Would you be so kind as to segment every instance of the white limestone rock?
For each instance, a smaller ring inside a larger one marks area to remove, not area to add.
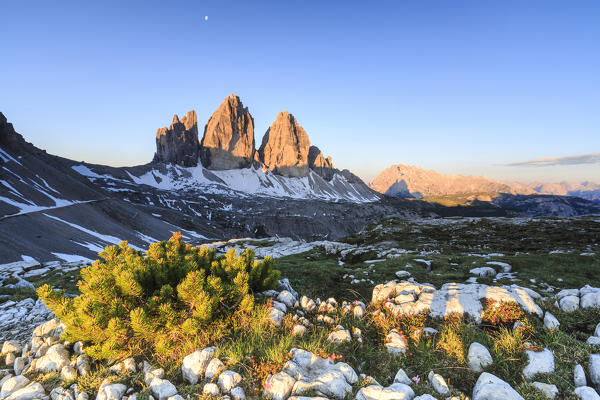
[[[223,392],[228,393],[242,381],[242,378],[240,374],[236,372],[228,370],[224,370],[219,376],[217,383],[219,387]]]
[[[447,395],[450,391],[447,384],[445,380],[442,376],[438,374],[431,370],[428,375],[428,381],[430,385],[434,390],[437,393],[441,395]]]
[[[112,383],[108,384],[102,384],[99,389],[97,395],[96,400],[121,400],[127,389],[127,388],[124,384],[116,383]]]
[[[600,396],[593,388],[586,386],[580,386],[582,387],[577,387],[574,391],[575,394],[582,400],[600,400]]]
[[[65,366],[61,369],[61,377],[65,380],[75,380],[77,377],[77,371],[73,366],[69,365]]]
[[[584,369],[583,368],[580,364],[577,364],[574,368],[574,385],[577,387],[583,386],[587,386],[587,382]]]
[[[38,359],[36,363],[36,369],[39,371],[48,372],[53,371],[60,372],[64,366],[70,365],[69,353],[62,343],[58,343],[52,345],[48,350],[45,355]]]
[[[542,351],[536,352],[529,350],[526,351],[529,361],[527,365],[523,371],[523,374],[527,380],[531,380],[536,374],[548,374],[554,372],[555,364],[554,360],[554,356],[551,350],[546,348]]]
[[[244,391],[241,387],[234,387],[230,392],[232,400],[245,400],[246,397]]]
[[[284,290],[279,293],[277,300],[285,304],[287,307],[292,308],[296,302],[296,298],[292,293],[287,290]]]
[[[209,347],[202,350],[198,350],[188,355],[183,359],[183,363],[181,368],[184,380],[192,384],[196,384],[201,379],[214,355],[216,348],[214,347]]]
[[[547,311],[545,314],[543,322],[545,327],[550,330],[558,330],[560,323],[556,317],[554,315]]]
[[[284,372],[280,372],[270,376],[266,379],[265,384],[264,396],[268,397],[273,400],[284,400],[288,398],[296,381],[293,377]]]
[[[470,345],[468,352],[468,363],[471,370],[475,372],[481,372],[487,367],[493,363],[492,357],[487,348],[478,342],[475,342]]]
[[[562,311],[567,312],[571,312],[575,311],[579,308],[580,300],[578,296],[574,296],[570,295],[572,296],[566,296],[560,299],[559,302],[559,307]]]
[[[407,385],[412,385],[413,381],[411,380],[403,369],[399,369],[397,373],[394,378],[394,383],[401,383]]]
[[[4,382],[0,388],[0,398],[4,398],[16,391],[27,386],[30,382],[30,380],[24,376],[20,375],[16,375],[18,376],[10,377],[6,380]]]
[[[524,400],[522,396],[511,387],[508,383],[493,375],[486,372],[483,372],[479,377],[474,388],[473,393],[472,400]]]
[[[598,388],[600,388],[600,354],[592,354],[589,358],[589,372],[590,378],[593,384]]]
[[[0,354],[1,355],[3,356],[9,353],[19,353],[22,351],[22,347],[18,341],[10,340],[8,340],[3,343],[2,348]]]
[[[220,395],[220,391],[218,385],[214,383],[208,383],[204,385],[203,390],[203,394],[213,396],[215,397]]]
[[[225,364],[218,358],[213,358],[209,363],[206,369],[205,374],[205,378],[209,380],[211,380],[214,378],[219,376],[226,368]]]
[[[304,325],[298,324],[294,326],[292,330],[292,335],[295,336],[303,336],[307,329]]]
[[[408,344],[404,336],[399,333],[396,329],[392,329],[388,334],[385,339],[385,346],[388,352],[392,354],[404,354],[408,348]]]
[[[164,400],[168,398],[177,394],[177,390],[175,386],[170,381],[156,377],[152,379],[152,380],[148,386],[149,386],[152,391],[153,395],[159,399],[157,400]]]
[[[37,382],[33,382],[28,385],[11,393],[5,400],[35,400],[43,398],[45,395],[45,390],[41,384]]]
[[[340,344],[344,343],[352,341],[351,340],[351,335],[349,331],[345,329],[336,329],[336,330],[330,333],[327,339],[330,343]]]
[[[558,389],[555,385],[538,382],[533,382],[532,385],[544,393],[545,397],[549,399],[555,399],[558,394]]]
[[[400,383],[395,383],[385,388],[377,385],[371,385],[360,389],[356,396],[356,400],[414,400],[414,392],[410,386]]]
[[[281,326],[285,313],[280,310],[276,308],[272,307],[270,310],[270,319],[273,324],[278,327]]]

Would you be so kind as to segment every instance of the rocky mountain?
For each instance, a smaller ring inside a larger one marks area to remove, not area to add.
[[[213,170],[226,170],[246,168],[250,167],[254,160],[255,150],[254,127],[254,121],[246,106],[245,108],[238,96],[232,94],[227,97],[217,110],[213,113],[205,127],[204,135],[200,145],[202,164],[207,168]]]
[[[198,136],[197,117],[196,112],[192,110],[180,121],[177,115],[174,115],[170,128],[164,127],[157,130],[156,139],[157,150],[153,161],[158,162],[170,163],[188,167],[197,165],[198,155]]]
[[[421,198],[435,196],[471,193],[499,193],[522,194],[534,194],[534,191],[525,187],[515,187],[506,183],[492,180],[482,177],[440,174],[432,170],[427,170],[414,166],[399,164],[390,167],[381,172],[368,186],[381,193],[393,196]]]
[[[568,182],[554,183],[544,183],[536,182],[532,183],[504,182],[483,177],[441,174],[432,170],[427,170],[414,166],[399,164],[390,167],[381,172],[369,185],[372,189],[384,194],[392,196],[410,198],[421,198],[473,194],[491,194],[534,195],[538,194],[560,196],[571,196],[589,200],[600,200],[600,185],[591,182],[573,183]]]
[[[309,150],[308,157],[309,168],[314,171],[325,180],[329,181],[334,177],[335,171],[331,157],[329,155],[326,159],[319,148],[315,146],[310,146]]]
[[[577,215],[600,211],[600,207],[586,200],[574,202],[572,197],[542,196],[504,197],[498,202],[475,202],[467,207],[462,205],[447,207],[434,203],[379,195],[349,171],[335,169],[332,160],[309,142],[308,135],[289,112],[280,113],[266,135],[259,152],[254,148],[253,119],[237,96],[229,96],[207,123],[202,141],[197,140],[197,114],[192,110],[183,118],[174,117],[171,126],[157,130],[157,149],[153,162],[133,167],[113,167],[78,162],[49,154],[27,142],[0,112],[0,256],[3,263],[34,258],[39,262],[93,259],[104,246],[126,240],[138,249],[146,249],[149,243],[169,238],[174,231],[181,231],[185,240],[195,244],[240,237],[286,237],[305,240],[331,240],[357,232],[369,224],[389,216],[407,218],[453,216]]]
[[[302,177],[307,176],[309,171],[308,162],[308,157],[310,142],[307,134],[304,129],[300,126],[292,114],[284,110],[278,114],[276,119],[264,135],[261,146],[258,151],[259,159],[267,169],[277,174],[290,177]]]

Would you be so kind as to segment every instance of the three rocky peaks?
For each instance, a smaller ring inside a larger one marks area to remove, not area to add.
[[[306,132],[290,112],[284,111],[280,112],[265,134],[258,151],[255,147],[254,120],[247,107],[244,107],[239,97],[233,94],[228,96],[212,115],[205,126],[202,140],[198,141],[198,126],[196,112],[191,110],[181,120],[175,114],[171,126],[157,129],[156,140],[157,150],[153,162],[171,163],[186,167],[197,166],[199,160],[205,168],[212,170],[223,170],[247,168],[253,166],[261,166],[279,175],[290,177],[305,177],[312,170],[326,180],[331,180],[336,172],[330,157],[325,158],[317,146],[310,146],[310,141]]]

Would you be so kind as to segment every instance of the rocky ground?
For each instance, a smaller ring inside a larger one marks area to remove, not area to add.
[[[181,356],[176,362],[160,363],[141,354],[122,360],[91,360],[85,353],[85,343],[65,343],[60,337],[63,327],[36,299],[32,288],[47,282],[75,296],[80,264],[33,265],[33,261],[0,266],[3,354],[0,399],[83,399],[95,396],[99,399],[167,399],[220,397],[234,399],[269,397],[276,400],[313,398],[400,399],[542,399],[547,398],[600,399],[600,283],[598,245],[600,222],[596,216],[571,219],[452,219],[413,221],[387,219],[341,241],[302,242],[289,239],[242,239],[211,244],[223,253],[229,248],[254,248],[258,257],[276,256],[276,266],[287,279],[280,281],[280,289],[259,295],[264,313],[246,333]]]

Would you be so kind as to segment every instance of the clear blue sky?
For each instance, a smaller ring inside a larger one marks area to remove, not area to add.
[[[390,164],[405,163],[449,173],[473,174],[513,180],[600,180],[599,162],[565,166],[503,166],[532,159],[570,157],[600,152],[600,2],[596,1],[278,1],[41,1],[21,0],[2,2],[0,32],[0,109],[28,140],[50,152],[78,160],[115,165],[130,165],[148,162],[154,154],[156,129],[170,123],[173,113],[181,115],[192,108],[198,111],[201,132],[211,113],[229,93],[237,93],[255,118],[257,145],[279,110],[288,109],[308,131],[311,141],[332,157],[337,167],[349,168],[368,181]]]

